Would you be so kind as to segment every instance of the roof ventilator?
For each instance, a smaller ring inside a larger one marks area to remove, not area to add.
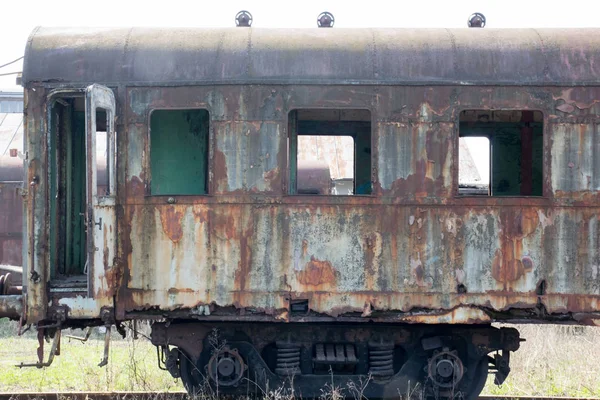
[[[335,20],[334,16],[331,13],[327,12],[323,12],[318,16],[317,20],[317,24],[319,28],[331,28],[334,26]]]
[[[468,20],[468,27],[471,28],[484,28],[486,24],[486,19],[484,15],[482,13],[476,12],[471,15]]]
[[[242,10],[236,14],[235,21],[237,27],[251,27],[253,20],[252,14],[246,10]]]

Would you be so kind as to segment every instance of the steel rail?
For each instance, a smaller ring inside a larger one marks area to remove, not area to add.
[[[182,400],[188,397],[187,392],[156,392],[134,391],[115,391],[113,392],[47,392],[37,393],[33,392],[15,393],[0,393],[0,400],[126,400],[141,399],[154,400]]]
[[[131,400],[135,399],[154,400],[182,400],[190,398],[187,393],[183,391],[173,392],[155,392],[133,391],[116,391],[114,392],[50,392],[36,393],[32,392],[28,393],[0,393],[0,400]],[[480,400],[599,400],[600,398],[572,397],[534,396],[497,396],[485,395],[478,398]]]

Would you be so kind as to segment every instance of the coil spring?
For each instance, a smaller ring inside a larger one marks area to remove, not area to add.
[[[4,275],[0,275],[0,295],[7,295],[9,294],[10,282],[10,273],[8,273]]]
[[[292,344],[284,343],[277,343],[277,359],[275,372],[279,375],[292,375],[299,374],[300,370],[300,347],[296,345]]]
[[[394,375],[393,364],[394,348],[393,344],[378,344],[378,345],[369,345],[369,371],[372,376],[377,377],[385,377]]]

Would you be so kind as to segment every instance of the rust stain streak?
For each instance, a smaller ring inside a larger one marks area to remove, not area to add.
[[[307,286],[312,290],[325,290],[326,288],[335,286],[336,280],[336,272],[329,261],[323,261],[317,259],[312,255],[310,261],[306,263],[305,268],[296,273],[299,282],[303,285]]]
[[[182,228],[183,211],[177,206],[170,206],[160,212],[160,217],[163,229],[165,233],[169,238],[172,242],[176,243],[180,241],[183,236],[183,226]]]
[[[504,283],[516,281],[533,268],[533,262],[531,258],[523,254],[523,239],[533,233],[537,229],[539,222],[539,217],[536,210],[526,209],[518,210],[506,210],[500,214],[501,224],[501,248],[496,251],[493,262],[492,269],[492,276],[498,281]]]

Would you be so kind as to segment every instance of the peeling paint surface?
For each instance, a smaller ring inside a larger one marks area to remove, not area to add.
[[[220,123],[216,124],[216,141],[214,177],[217,185],[216,193],[224,193],[238,190],[245,192],[253,191],[266,192],[275,192],[275,188],[281,184],[277,157],[281,144],[281,136],[278,123],[259,122],[244,122]]]
[[[406,314],[416,309],[447,311],[469,304],[461,316],[432,317],[431,321],[489,321],[495,314],[517,309],[534,309],[540,300],[549,314],[571,311],[594,312],[600,291],[588,278],[596,275],[600,251],[597,207],[587,202],[584,207],[569,208],[580,192],[591,193],[595,188],[581,185],[577,175],[563,177],[548,181],[545,198],[453,198],[457,182],[454,167],[456,110],[446,105],[411,101],[412,96],[428,95],[428,88],[385,90],[387,99],[406,104],[401,111],[407,117],[386,115],[387,103],[375,112],[377,194],[370,197],[283,196],[284,185],[267,177],[268,170],[284,171],[286,153],[280,137],[285,130],[285,108],[269,114],[282,117],[267,123],[216,123],[213,183],[216,196],[187,198],[172,206],[128,191],[125,230],[132,247],[127,259],[131,272],[122,302],[124,314],[154,307],[171,310],[190,309],[202,304],[255,310],[275,317],[289,308],[289,298],[308,299],[310,310],[323,315],[343,316],[353,312],[365,313],[398,311],[404,320],[418,322],[423,318]],[[521,88],[508,94],[505,89],[455,88],[463,108],[482,97],[489,98],[488,107],[505,107],[511,102],[503,96],[518,97],[518,107],[545,108],[547,97]],[[333,93],[343,99],[361,89],[300,89],[280,92],[291,108],[296,104],[319,104]],[[268,153],[272,163],[260,171],[264,178],[253,187],[244,183],[251,172],[249,158]],[[546,124],[547,148],[564,147],[563,136],[548,134],[555,129],[561,132],[561,125]],[[553,150],[545,171],[547,178],[570,155]],[[233,96],[234,88],[220,88],[244,110],[252,109],[242,93]],[[218,95],[210,88],[198,88],[196,99],[205,98],[207,107]],[[190,93],[188,89],[156,88],[171,99],[176,91]],[[212,115],[238,114],[223,103]],[[128,158],[134,172],[145,168],[139,158]],[[541,298],[535,293],[542,280],[546,291]],[[140,125],[132,112],[131,125],[134,132]],[[359,95],[350,106],[359,108],[363,101]],[[586,161],[590,174],[599,168]],[[579,146],[585,154],[590,146]],[[130,175],[129,182],[142,178]],[[589,145],[597,140],[585,137]]]
[[[405,63],[391,36],[382,31],[374,32],[378,48],[374,63],[360,64],[358,81],[283,85],[268,81],[244,85],[223,81],[218,86],[198,80],[191,86],[181,83],[199,76],[257,78],[255,67],[282,71],[291,61],[282,59],[268,68],[266,61],[244,53],[224,63],[221,72],[206,64],[194,71],[183,69],[181,81],[140,83],[168,72],[135,67],[131,74],[145,78],[133,85],[119,87],[117,92],[118,138],[115,270],[95,272],[92,296],[115,297],[116,313],[121,319],[151,315],[243,320],[325,320],[351,318],[367,321],[442,323],[486,323],[505,320],[573,320],[592,324],[600,307],[600,142],[598,127],[600,85],[588,85],[592,70],[559,70],[576,56],[555,36],[547,34],[563,58],[547,70],[557,78],[554,86],[518,86],[486,81],[488,75],[478,75],[480,84],[460,85],[444,74],[445,85],[376,82],[372,68],[390,78]],[[543,197],[458,196],[458,117],[462,110],[539,110],[543,115]],[[371,167],[372,195],[356,196],[290,195],[288,114],[293,110],[322,108],[369,110],[371,117]],[[153,109],[208,109],[210,119],[208,195],[151,196],[150,191],[149,116]],[[30,290],[27,297],[28,320],[44,319],[51,265],[45,252],[48,242],[46,207],[48,200],[47,171],[44,85],[59,85],[53,81],[38,83],[27,81],[30,98],[27,116],[28,178],[27,204],[28,256]],[[505,71],[518,64],[543,71],[547,58],[529,57],[522,49],[498,67]],[[56,300],[79,318],[96,318],[98,311],[83,298]],[[450,71],[451,60],[437,57],[433,66],[420,65],[420,71]],[[323,78],[330,78],[327,60],[310,65],[310,72]],[[289,305],[295,301],[308,301],[308,315],[298,316]],[[141,46],[149,32],[141,30],[133,36],[130,46]],[[339,61],[374,42],[369,37],[344,54]],[[279,42],[261,33],[256,38],[260,46]],[[467,55],[457,50],[454,61],[467,65]],[[580,83],[577,87],[565,87],[565,75]],[[485,57],[478,69],[492,70]],[[522,37],[510,36],[509,43],[521,43]],[[530,76],[521,78],[533,84],[540,77]],[[539,38],[530,31],[526,36],[536,43]],[[30,70],[31,80],[44,70]],[[147,48],[135,57],[148,57]],[[460,36],[468,44],[476,39]],[[289,48],[290,59],[296,50]]]
[[[462,221],[454,236],[447,229],[444,208],[430,208],[421,213],[422,226],[408,224],[409,214],[419,210],[380,207],[380,216],[363,215],[352,207],[322,205],[317,208],[273,206],[262,207],[223,205],[207,210],[205,206],[185,206],[181,223],[185,235],[176,242],[164,233],[160,208],[134,207],[132,225],[132,242],[137,243],[131,256],[132,278],[128,287],[135,289],[134,308],[147,306],[194,307],[198,302],[272,309],[285,307],[285,297],[291,293],[296,297],[310,299],[311,310],[328,314],[344,305],[338,311],[362,311],[366,298],[379,309],[409,311],[415,307],[451,309],[463,303],[502,310],[509,308],[513,302],[533,306],[537,300],[535,289],[539,279],[546,279],[548,297],[559,296],[547,306],[548,312],[558,312],[575,305],[559,295],[600,296],[600,286],[590,278],[598,279],[597,260],[600,255],[598,244],[598,215],[593,215],[584,221],[572,222],[573,213],[557,213],[556,220],[569,222],[561,228],[553,225],[543,229],[538,221],[536,210],[503,213],[495,208],[450,215]],[[580,240],[593,245],[579,251],[575,243]],[[460,282],[469,292],[459,297],[457,290]],[[385,224],[386,220],[408,222],[404,224]],[[589,224],[593,227],[583,230],[574,227]],[[564,236],[559,239],[554,235],[557,230]],[[581,304],[589,312],[595,307],[590,303],[589,308]],[[442,240],[440,233],[446,231],[446,239]]]

